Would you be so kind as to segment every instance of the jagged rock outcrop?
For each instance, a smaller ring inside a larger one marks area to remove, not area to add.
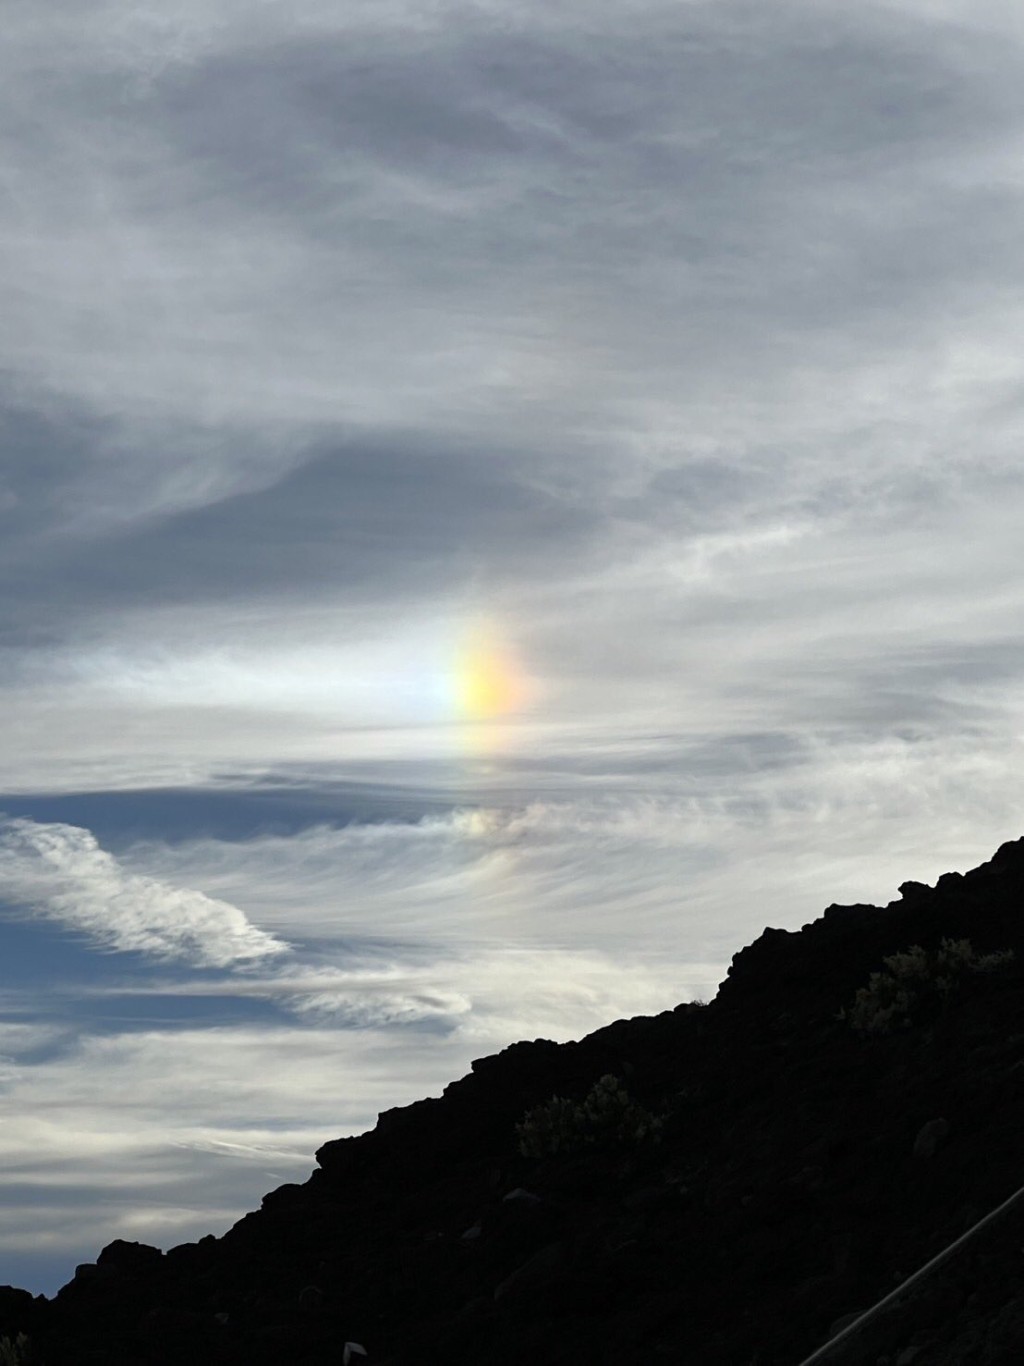
[[[325,1144],[309,1182],[275,1190],[223,1237],[160,1252],[119,1241],[77,1274],[51,1302],[0,1289],[0,1334],[27,1333],[45,1366],[119,1366],[184,1362],[334,1366],[344,1358],[370,1366],[670,1362],[715,1366],[795,1366],[843,1323],[878,1300],[1024,1183],[1024,839],[966,875],[948,874],[933,889],[909,882],[889,907],[833,907],[799,932],[767,930],[737,957],[714,1003],[613,1023],[574,1045],[524,1041],[482,1061],[438,1098],[384,1113],[372,1133]],[[990,1366],[1024,1360],[1024,1211],[1008,1216],[839,1350],[836,1363]],[[659,1142],[609,1142],[529,1160],[518,1151],[514,1127],[528,1109],[558,1095],[578,1100],[609,1074],[662,1123]],[[995,971],[971,972],[921,997],[887,1032],[860,1032],[839,1016],[888,954],[965,939],[978,955],[1014,950]]]

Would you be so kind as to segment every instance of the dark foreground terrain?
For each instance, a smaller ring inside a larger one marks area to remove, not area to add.
[[[309,1181],[276,1190],[223,1237],[160,1251],[114,1242],[51,1300],[0,1288],[0,1360],[62,1366],[206,1363],[379,1366],[689,1363],[705,1366],[796,1366],[848,1317],[871,1306],[1024,1184],[1024,839],[966,875],[947,874],[934,889],[907,883],[889,907],[833,907],[797,934],[770,929],[737,956],[716,1001],[610,1025],[574,1045],[524,1041],[479,1062],[441,1097],[387,1112],[371,1133],[326,1144]],[[1024,1201],[826,1358],[843,1366],[1024,1363]],[[521,1153],[516,1122],[555,1095],[576,1103],[534,1118]],[[856,992],[883,970],[887,975],[855,1009]],[[886,966],[882,961],[915,945],[925,951]]]

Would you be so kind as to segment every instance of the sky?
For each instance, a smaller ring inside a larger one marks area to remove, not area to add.
[[[521,1038],[574,1039],[612,1020],[713,996],[733,954],[768,925],[797,929],[833,902],[890,902],[901,882],[974,866],[1020,832],[1024,793],[1024,461],[1024,9],[1005,0],[618,0],[161,0],[7,0],[0,60],[0,962],[0,1280],[50,1294],[116,1236],[166,1246],[223,1231],[274,1186],[307,1177],[321,1142],[372,1127],[378,1112],[438,1092],[476,1059]]]

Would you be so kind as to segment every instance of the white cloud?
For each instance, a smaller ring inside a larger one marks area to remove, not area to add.
[[[267,958],[287,951],[287,945],[250,923],[238,908],[189,889],[172,887],[153,879],[126,872],[87,830],[62,824],[41,824],[25,819],[13,819],[0,824],[0,872],[5,898],[85,935],[103,947],[219,967]]]
[[[543,1037],[561,1041],[579,1037],[615,1018],[670,1009],[682,1000],[709,999],[724,971],[723,963],[677,962],[666,954],[614,955],[587,947],[538,949],[511,941],[504,945],[469,945],[460,951],[443,944],[432,946],[387,945],[356,955],[339,946],[337,964],[328,966],[333,953],[322,945],[315,964],[287,965],[266,973],[251,973],[220,982],[175,978],[90,990],[86,995],[102,998],[162,998],[186,1009],[203,998],[272,1001],[307,1023],[348,1030],[425,1026],[454,1045],[470,1044],[482,1051],[496,1051],[517,1038]]]
[[[601,1014],[660,1008],[714,989],[732,954],[770,922],[792,929],[817,916],[830,900],[888,902],[907,877],[930,881],[951,867],[970,868],[1015,834],[1024,793],[1023,765],[1012,761],[1024,743],[1024,692],[1016,685],[1016,699],[1000,698],[997,724],[982,706],[979,725],[948,729],[945,719],[881,731],[856,719],[816,732],[752,732],[731,740],[679,742],[669,755],[664,738],[649,749],[595,749],[593,777],[525,768],[515,776],[521,787],[575,784],[576,794],[520,803],[513,799],[408,823],[387,821],[250,839],[239,844],[215,840],[136,844],[122,852],[126,866],[170,883],[193,886],[243,907],[255,920],[291,941],[313,943],[326,980],[295,964],[274,975],[282,998],[335,1000],[355,1016],[385,1002],[465,1031],[491,1012],[506,1020],[510,1034],[594,1028]],[[550,1014],[557,985],[565,991],[559,1019]],[[637,768],[646,760],[650,767],[638,792]]]

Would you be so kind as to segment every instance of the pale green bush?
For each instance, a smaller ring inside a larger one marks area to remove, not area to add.
[[[866,986],[857,991],[853,1005],[839,1013],[857,1032],[867,1035],[885,1034],[897,1026],[907,1025],[916,1006],[927,997],[948,998],[968,974],[992,972],[1006,966],[1015,957],[1011,949],[984,955],[976,954],[969,939],[954,940],[945,938],[936,949],[926,950],[919,945],[883,958],[884,970],[872,973]]]
[[[515,1129],[522,1156],[535,1158],[583,1151],[592,1146],[625,1149],[660,1140],[662,1121],[651,1114],[630,1097],[616,1077],[608,1075],[601,1077],[581,1103],[555,1096],[547,1103],[529,1110]]]
[[[35,1358],[29,1338],[23,1333],[18,1333],[14,1340],[7,1336],[0,1338],[0,1366],[28,1366]]]

